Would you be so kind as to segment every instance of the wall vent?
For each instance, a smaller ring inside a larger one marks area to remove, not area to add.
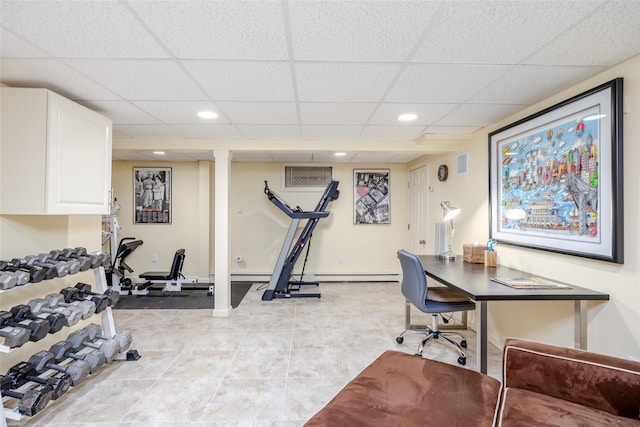
[[[468,153],[464,153],[457,156],[456,169],[456,173],[459,175],[468,173]]]
[[[332,176],[332,166],[285,166],[284,173],[284,189],[323,189],[331,182]]]

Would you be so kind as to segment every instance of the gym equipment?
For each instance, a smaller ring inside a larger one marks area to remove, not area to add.
[[[1,394],[4,396],[15,398],[19,400],[18,405],[18,411],[22,414],[32,416],[44,409],[51,400],[53,391],[51,387],[47,385],[39,385],[34,388],[30,388],[24,391],[24,393],[11,389],[13,383],[12,382],[11,378],[2,375],[0,378],[0,384]]]
[[[68,287],[58,291],[63,296],[66,303],[70,303],[73,301],[92,301],[95,305],[95,312],[96,314],[100,313],[106,309],[109,305],[108,297],[100,294],[92,295],[87,295],[81,294],[77,288],[72,287]]]
[[[81,320],[82,316],[82,311],[78,308],[73,306],[65,307],[60,307],[50,308],[49,304],[46,299],[39,298],[31,300],[27,303],[31,310],[33,314],[48,313],[58,313],[64,316],[67,322],[67,326],[72,326],[76,324]]]
[[[7,375],[11,380],[13,384],[13,388],[17,388],[23,385],[29,381],[44,385],[49,385],[52,389],[52,398],[54,401],[68,391],[72,383],[70,374],[63,372],[57,372],[53,375],[49,377],[39,377],[40,374],[33,365],[25,361],[21,361],[9,369]]]
[[[22,271],[27,273],[31,276],[29,280],[31,283],[37,283],[42,281],[46,279],[50,279],[56,277],[57,273],[54,269],[27,265],[25,260],[15,258],[10,261],[1,261],[7,265],[2,269],[9,271]]]
[[[120,293],[116,292],[111,289],[106,290],[103,294],[99,294],[92,291],[92,286],[89,284],[78,282],[74,287],[79,290],[80,294],[85,295],[93,295],[91,296],[99,295],[103,295],[107,297],[108,302],[108,306],[112,307],[116,305],[120,298]]]
[[[312,234],[319,220],[328,216],[330,212],[325,211],[329,203],[339,197],[338,185],[340,181],[332,180],[327,186],[314,211],[303,211],[299,206],[293,209],[267,186],[269,182],[265,181],[264,192],[270,201],[291,218],[291,222],[271,278],[261,300],[268,301],[274,298],[307,297],[320,297],[320,293],[291,293],[300,290],[301,285],[312,285],[319,286],[318,282],[306,282],[302,280],[308,256],[309,245]],[[307,246],[307,252],[299,281],[290,280],[294,266],[305,246]],[[292,248],[292,243],[299,223],[303,218],[308,220]]]
[[[72,381],[72,385],[76,386],[86,379],[90,372],[90,366],[88,362],[83,360],[78,360],[68,359],[68,363],[64,365],[53,363],[55,360],[53,353],[45,350],[43,350],[34,354],[29,358],[28,363],[32,364],[37,371],[43,371],[46,369],[51,369],[56,371],[68,373],[71,377]]]
[[[51,346],[49,352],[53,353],[55,362],[60,362],[68,358],[85,361],[89,363],[90,369],[90,374],[94,373],[106,363],[106,358],[104,354],[97,350],[92,350],[88,352],[78,353],[72,351],[75,350],[70,342],[66,341],[61,341]]]
[[[30,255],[25,257],[26,264],[34,266],[46,267],[54,269],[56,273],[56,275],[50,278],[57,277],[62,278],[69,274],[70,272],[69,266],[65,263],[58,261],[54,261],[46,258],[40,255]],[[49,277],[49,275],[46,276]]]
[[[7,274],[15,278],[15,286],[20,286],[25,284],[29,282],[31,278],[29,272],[21,270],[14,268],[6,261],[0,261],[0,270],[1,274]]]
[[[51,308],[61,307],[70,308],[76,308],[80,310],[82,315],[82,319],[85,320],[92,316],[96,313],[96,306],[94,302],[85,300],[81,301],[74,301],[67,303],[64,296],[58,293],[59,294],[50,294],[44,297]]]
[[[127,331],[121,331],[117,333],[111,337],[119,343],[119,353],[125,352],[130,346],[132,342],[132,336],[131,332]],[[93,323],[83,328],[87,332],[89,336],[89,340],[93,342],[97,339],[106,340],[110,339],[109,337],[102,335],[102,326]]]
[[[111,288],[118,291],[124,290],[128,290],[132,288],[132,280],[126,277],[126,272],[133,273],[134,270],[125,262],[127,257],[140,246],[143,244],[143,240],[136,240],[135,237],[125,237],[120,240],[116,253],[110,266],[105,269],[108,285],[113,287]]]
[[[25,319],[19,321],[13,318],[13,314],[6,311],[0,311],[0,325],[7,325],[17,327],[22,327],[30,331],[29,341],[38,341],[44,338],[50,332],[50,324],[45,320],[39,319],[35,320]]]
[[[4,290],[12,288],[16,286],[17,282],[17,277],[10,272],[6,272],[2,271],[1,273],[0,271],[0,289]]]
[[[134,290],[138,291],[132,294],[143,295],[148,294],[148,289],[155,284],[163,284],[162,292],[182,291],[182,286],[186,283],[196,284],[198,279],[188,279],[181,273],[185,258],[185,249],[179,249],[175,252],[170,271],[152,272],[147,272],[139,274],[139,278],[147,281],[144,284],[134,285]]]
[[[29,320],[46,320],[49,324],[49,333],[53,334],[59,331],[64,327],[69,326],[66,317],[60,313],[46,313],[36,314],[32,312],[30,306],[23,304],[22,304],[11,307],[10,311],[16,321]]]
[[[74,249],[67,248],[63,250],[53,250],[49,252],[49,254],[53,260],[67,262],[75,261],[78,265],[77,270],[83,272],[91,268],[92,264],[92,259],[87,256],[79,256],[81,255],[74,256],[75,254]],[[70,268],[70,274],[74,274],[73,272],[74,270]]]
[[[19,347],[29,341],[30,333],[28,329],[21,327],[16,327],[5,325],[0,321],[0,336],[4,338],[3,346],[10,348]]]
[[[90,333],[85,329],[81,329],[74,332],[68,336],[66,341],[76,350],[81,349],[83,346],[95,349],[104,355],[106,361],[111,362],[120,351],[120,345],[118,341],[111,338],[107,338],[94,342],[90,341]]]

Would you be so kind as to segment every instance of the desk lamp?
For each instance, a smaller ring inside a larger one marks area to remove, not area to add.
[[[462,211],[458,208],[451,206],[449,201],[441,201],[440,205],[443,210],[443,220],[450,223],[451,227],[451,232],[450,239],[448,239],[448,246],[447,251],[437,256],[441,259],[448,260],[455,260],[455,256],[452,252],[452,243],[454,236],[455,229],[453,219]]]

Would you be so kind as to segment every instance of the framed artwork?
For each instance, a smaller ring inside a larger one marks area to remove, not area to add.
[[[490,237],[500,242],[623,264],[623,158],[622,100],[623,80],[618,78],[560,103],[489,134],[490,198]]]
[[[390,170],[386,169],[354,169],[354,224],[390,224],[389,198],[390,194],[389,179]]]
[[[134,193],[134,224],[171,224],[171,168],[133,167]]]

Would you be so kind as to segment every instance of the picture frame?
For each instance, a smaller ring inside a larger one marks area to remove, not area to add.
[[[172,219],[171,198],[172,188],[171,190],[172,169],[159,167],[133,167],[133,187],[134,201],[133,218],[134,224],[171,224]]]
[[[622,109],[623,78],[617,78],[488,134],[489,152],[489,172],[490,238],[503,243],[623,264],[623,132]]]
[[[389,181],[390,169],[354,169],[354,224],[390,224],[390,190]]]

